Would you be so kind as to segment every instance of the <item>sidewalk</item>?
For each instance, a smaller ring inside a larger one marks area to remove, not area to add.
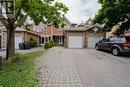
[[[26,50],[16,50],[16,53],[19,53],[24,54],[34,52],[40,49],[42,47],[36,47],[38,48],[34,48]],[[0,50],[0,57],[1,55],[3,59],[4,58],[6,57],[6,50]]]

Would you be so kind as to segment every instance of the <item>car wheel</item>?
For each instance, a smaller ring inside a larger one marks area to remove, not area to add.
[[[98,52],[99,50],[99,46],[96,45],[95,48]]]
[[[118,48],[113,48],[112,50],[112,54],[115,56],[119,56],[120,54],[120,52]]]

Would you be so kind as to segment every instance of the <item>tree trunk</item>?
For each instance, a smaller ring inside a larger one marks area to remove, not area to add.
[[[106,38],[106,32],[103,32],[103,38]]]
[[[6,56],[6,60],[7,60],[15,54],[15,29],[14,24],[9,24],[9,28],[7,30],[7,43]]]

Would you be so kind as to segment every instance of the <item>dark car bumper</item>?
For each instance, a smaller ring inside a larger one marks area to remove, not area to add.
[[[130,55],[130,48],[125,48],[120,51],[121,53]]]

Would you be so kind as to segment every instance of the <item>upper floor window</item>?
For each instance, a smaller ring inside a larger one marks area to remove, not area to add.
[[[41,24],[37,26],[36,27],[37,32],[43,32],[44,30],[44,28],[42,24]]]
[[[47,31],[47,26],[44,26],[44,31]]]
[[[70,25],[65,25],[63,29],[70,29]]]

